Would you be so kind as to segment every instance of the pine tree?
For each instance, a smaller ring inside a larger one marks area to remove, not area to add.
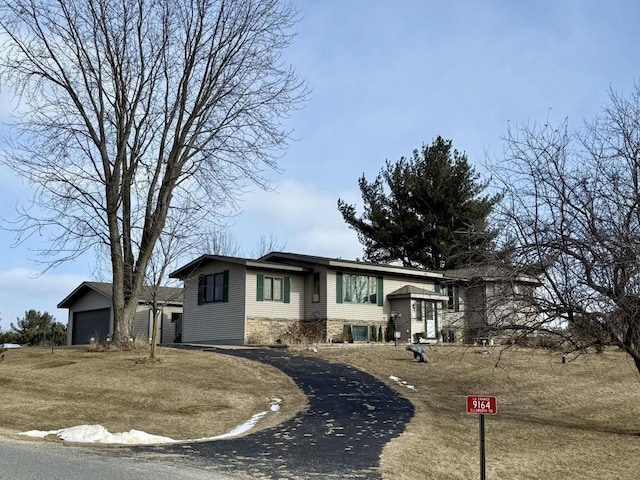
[[[401,262],[403,266],[434,269],[455,268],[476,264],[483,260],[496,234],[487,226],[487,218],[499,200],[499,196],[481,196],[487,186],[469,164],[466,155],[452,148],[452,141],[437,137],[431,145],[414,151],[411,158],[403,157],[395,163],[388,161],[374,181],[368,182],[364,175],[358,180],[364,204],[364,214],[358,218],[355,206],[338,199],[338,208],[348,225],[357,232],[359,240],[365,248],[365,258],[370,261],[382,263]]]

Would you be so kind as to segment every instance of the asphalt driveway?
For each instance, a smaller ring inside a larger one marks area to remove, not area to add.
[[[319,478],[380,479],[379,460],[383,447],[392,439],[401,434],[414,413],[412,404],[376,378],[343,364],[334,364],[315,358],[293,354],[285,350],[261,349],[215,350],[215,351],[258,361],[275,366],[293,379],[309,398],[309,408],[290,420],[276,427],[239,438],[154,447],[156,453],[188,455],[189,463],[233,473],[249,473],[257,478],[282,479],[315,479]],[[140,447],[133,450],[145,450],[151,447]]]

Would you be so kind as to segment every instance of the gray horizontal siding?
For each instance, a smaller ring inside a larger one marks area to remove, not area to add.
[[[213,262],[196,271],[191,277],[185,279],[185,288],[182,343],[209,343],[232,344],[243,344],[245,336],[245,314],[244,310],[245,300],[245,270],[244,266],[231,263],[219,262]],[[198,278],[200,274],[213,274],[222,272],[229,269],[229,277],[228,302],[220,302],[198,305]]]

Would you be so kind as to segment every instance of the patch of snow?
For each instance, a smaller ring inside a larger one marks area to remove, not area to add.
[[[415,386],[408,384],[408,382],[400,379],[399,377],[392,375],[387,378],[397,383],[398,385],[403,386],[409,389],[416,391]]]
[[[55,435],[62,440],[70,442],[89,443],[122,444],[149,444],[172,443],[177,441],[173,439],[163,436],[152,435],[145,432],[133,429],[127,432],[115,433],[111,433],[107,429],[100,425],[81,425],[77,426],[58,430],[43,431],[33,430],[21,434],[32,437],[43,438],[49,435]]]
[[[104,427],[100,425],[80,425],[73,427],[56,430],[43,431],[39,430],[33,430],[21,433],[21,435],[37,438],[44,438],[49,435],[55,435],[62,440],[70,442],[87,443],[120,444],[134,445],[139,444],[163,444],[180,442],[169,437],[154,435],[138,430],[133,429],[127,432],[111,433]],[[243,434],[253,428],[261,418],[267,415],[268,411],[263,411],[253,415],[247,422],[236,427],[227,433],[213,437],[193,439],[187,441],[203,441],[230,438]],[[270,399],[269,411],[276,412],[280,410],[281,398],[274,397]]]
[[[275,397],[274,396],[271,400],[270,406],[270,410],[274,412],[276,412],[280,410],[280,405],[282,401],[282,399]]]
[[[221,435],[199,440],[215,440],[229,438],[234,437],[246,432],[255,426],[259,420],[265,416],[269,412],[264,411],[253,415],[248,421],[243,424],[236,427],[229,432]]]

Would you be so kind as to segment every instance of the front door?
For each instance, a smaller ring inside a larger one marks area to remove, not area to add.
[[[421,320],[424,324],[425,331],[427,338],[433,339],[437,338],[437,321],[436,308],[435,303],[427,300],[420,300],[421,306],[420,310],[421,316]]]

